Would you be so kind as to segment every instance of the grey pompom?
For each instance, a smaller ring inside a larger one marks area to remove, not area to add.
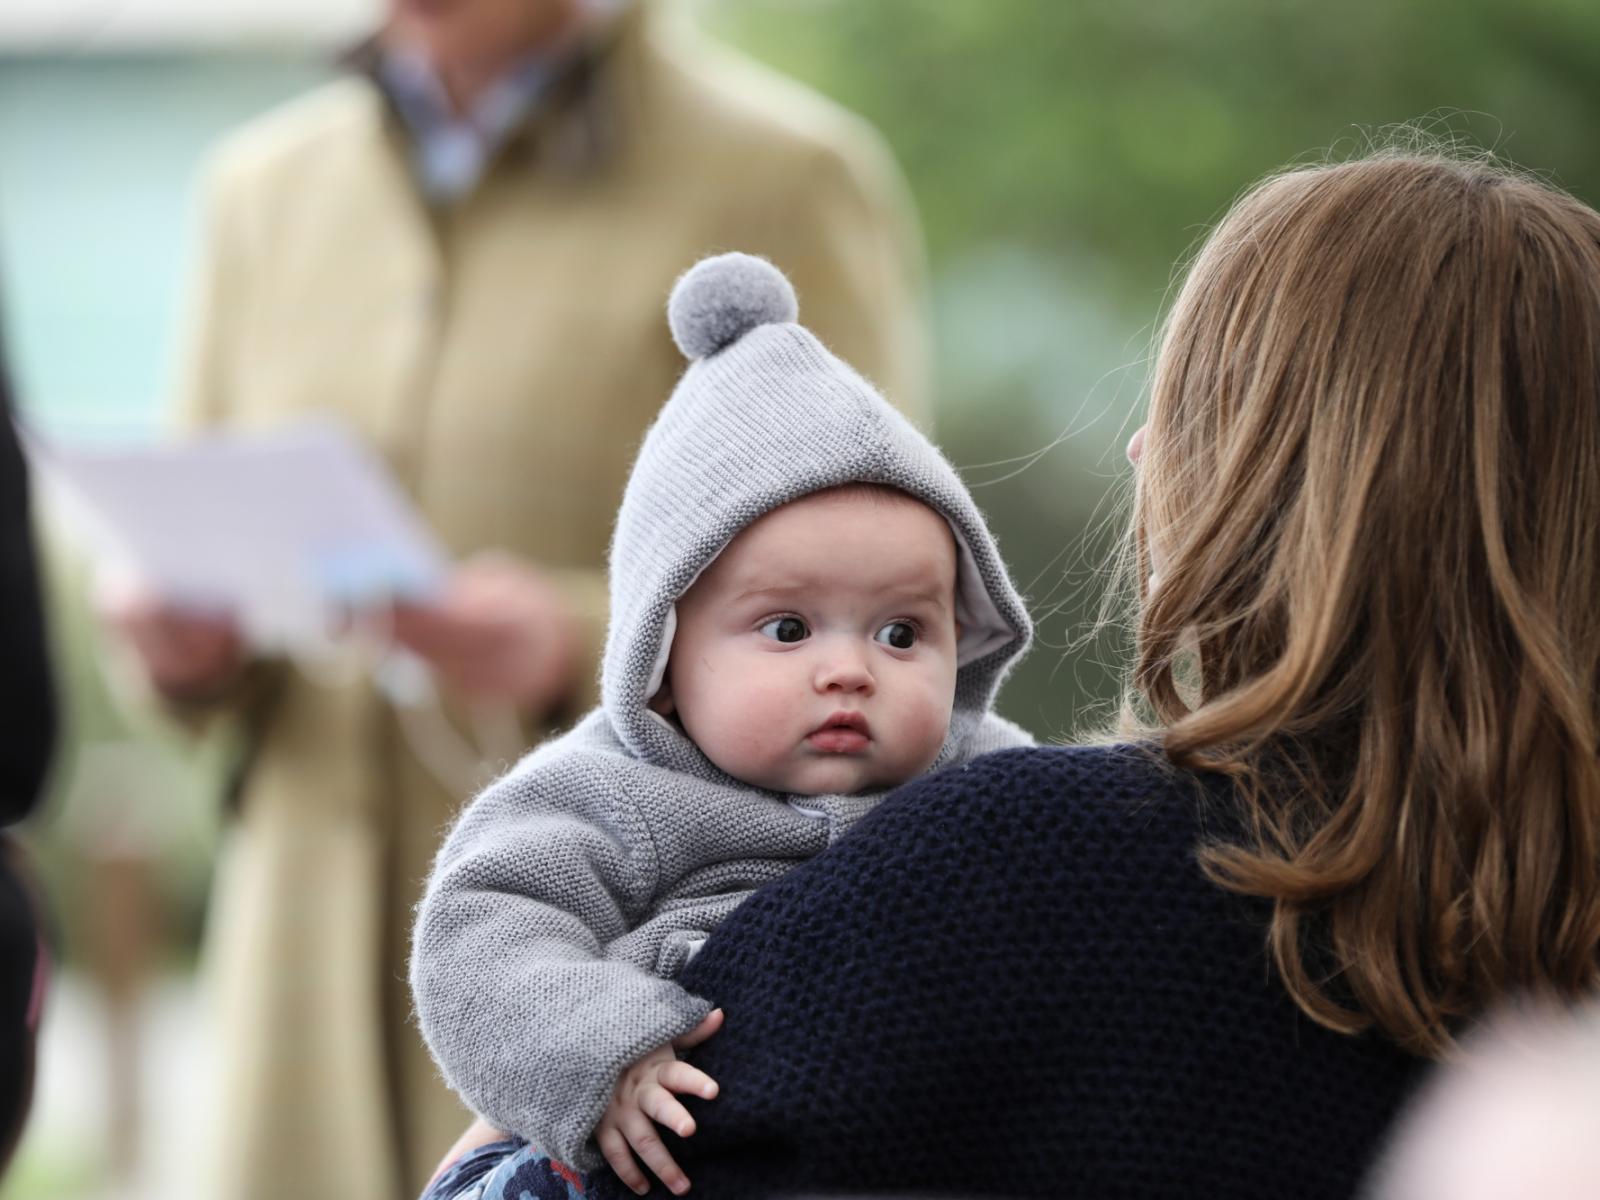
[[[686,272],[675,285],[668,303],[668,321],[675,342],[687,358],[698,359],[715,353],[760,325],[795,321],[799,308],[793,288],[782,272],[765,259],[741,253],[729,253],[702,260]]]

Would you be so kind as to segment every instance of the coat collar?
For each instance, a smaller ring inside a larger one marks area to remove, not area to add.
[[[631,85],[629,77],[644,49],[649,19],[640,1],[585,30],[562,54],[539,98],[507,134],[494,158],[500,160],[530,159],[556,174],[575,177],[605,170],[621,150],[626,124],[620,117]],[[382,51],[379,37],[374,33],[340,56],[338,64],[368,80],[384,101],[384,114],[392,136],[403,143],[410,135],[381,69]]]

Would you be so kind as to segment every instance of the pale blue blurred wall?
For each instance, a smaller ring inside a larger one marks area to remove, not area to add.
[[[329,69],[310,52],[296,54],[210,53],[123,56],[0,57],[0,293],[9,357],[25,415],[56,432],[144,433],[158,426],[169,394],[176,321],[192,247],[193,184],[205,151],[229,127],[326,77]]]

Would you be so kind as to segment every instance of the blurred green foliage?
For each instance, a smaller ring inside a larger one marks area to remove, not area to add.
[[[1091,638],[1105,577],[1100,565],[1126,508],[1121,443],[1136,425],[1152,332],[1176,266],[1246,185],[1284,164],[1353,155],[1411,125],[1434,139],[1497,152],[1593,202],[1600,194],[1600,8],[1573,0],[1354,0],[1334,6],[1303,0],[700,0],[700,23],[751,54],[813,85],[879,126],[899,158],[921,211],[930,260],[939,372],[939,439],[973,482],[1041,619],[1041,645],[1007,689],[1004,708],[1044,736],[1102,725],[1124,650],[1114,628]],[[1002,458],[1014,467],[971,469]],[[996,481],[1038,455],[1019,475]]]
[[[1117,287],[1104,299],[1141,315],[1195,234],[1249,181],[1288,161],[1360,145],[1389,125],[1419,120],[1553,173],[1581,196],[1600,186],[1600,148],[1592,134],[1600,87],[1600,10],[1575,0],[1354,0],[1340,5],[1284,0],[704,0],[702,23],[763,60],[814,85],[874,122],[887,135],[914,186],[935,264],[996,238],[1018,239],[1044,251],[1073,252],[1086,247],[1116,262]]]

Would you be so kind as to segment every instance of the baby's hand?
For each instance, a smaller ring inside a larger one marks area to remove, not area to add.
[[[708,1101],[716,1096],[719,1086],[707,1074],[677,1059],[675,1050],[696,1046],[713,1035],[723,1023],[723,1010],[715,1009],[691,1031],[652,1052],[623,1072],[610,1104],[596,1129],[596,1139],[602,1154],[623,1183],[642,1196],[650,1187],[634,1159],[635,1152],[675,1196],[687,1191],[691,1183],[668,1152],[657,1131],[655,1122],[668,1126],[682,1138],[693,1135],[696,1123],[673,1093],[696,1095]]]

